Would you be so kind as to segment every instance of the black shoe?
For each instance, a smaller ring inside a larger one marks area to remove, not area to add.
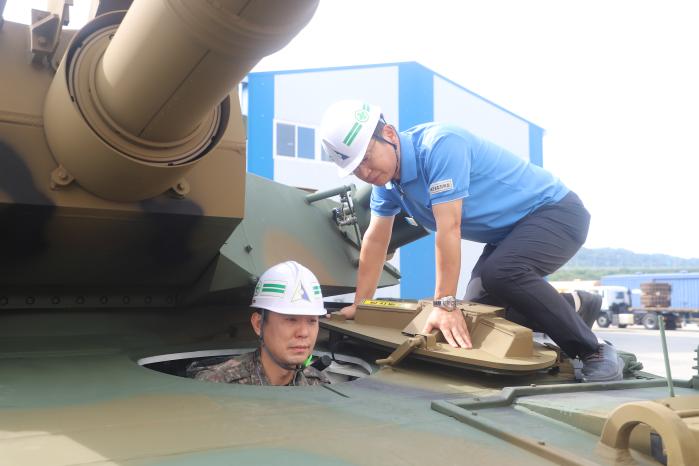
[[[581,358],[583,363],[582,374],[584,382],[603,382],[618,381],[623,379],[624,362],[617,354],[616,350],[610,344],[600,344],[596,352],[585,357]]]
[[[591,328],[599,316],[602,304],[602,297],[597,294],[584,291],[575,291],[579,298],[580,302],[580,307],[577,312],[590,329]]]

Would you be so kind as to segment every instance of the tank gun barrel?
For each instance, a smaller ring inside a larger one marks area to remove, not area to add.
[[[319,0],[135,0],[127,12],[115,11],[98,16],[79,31],[71,42],[52,82],[46,100],[44,114],[46,136],[55,159],[62,165],[52,180],[59,186],[76,180],[86,190],[106,199],[121,201],[138,201],[156,196],[170,189],[184,197],[190,190],[183,177],[215,148],[225,132],[236,132],[241,146],[238,151],[244,153],[244,133],[238,107],[231,110],[230,100],[238,101],[233,91],[244,76],[262,57],[281,48],[310,20]],[[229,116],[236,122],[229,126]]]
[[[280,49],[309,21],[315,10],[315,2],[306,0],[261,0],[245,1],[237,0],[210,2],[186,0],[136,0],[128,11],[97,67],[95,78],[100,103],[116,125],[134,135],[148,140],[166,142],[188,138],[205,118],[231,91],[261,58]]]

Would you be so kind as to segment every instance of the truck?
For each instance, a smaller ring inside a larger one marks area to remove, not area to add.
[[[631,324],[635,324],[635,319],[634,314],[631,310],[631,294],[628,288],[621,286],[610,286],[600,285],[591,287],[588,291],[602,296],[602,305],[597,320],[597,324],[604,329],[610,325],[615,325],[620,328],[624,328]]]
[[[658,315],[662,315],[665,320],[665,328],[668,330],[674,330],[684,325],[697,321],[699,318],[699,309],[695,308],[663,307],[643,307],[639,308],[631,308],[634,316],[635,324],[642,325],[648,329],[659,329],[659,319]]]
[[[635,323],[635,317],[631,310],[632,304],[630,291],[627,287],[614,285],[600,285],[598,280],[576,280],[567,281],[551,281],[550,284],[560,293],[570,293],[578,291],[583,291],[599,295],[602,299],[601,308],[596,320],[598,326],[604,328],[614,325],[623,328]]]
[[[595,286],[588,290],[600,295],[603,299],[600,313],[597,319],[597,324],[601,327],[605,328],[612,324],[623,329],[629,325],[641,325],[648,329],[658,329],[659,315],[663,316],[665,320],[665,328],[669,330],[675,330],[684,323],[688,323],[699,316],[699,309],[694,308],[672,307],[670,298],[671,290],[670,284],[658,282],[641,283],[641,288],[633,291],[626,287],[618,285]],[[641,293],[641,307],[633,307],[631,297],[632,293]]]

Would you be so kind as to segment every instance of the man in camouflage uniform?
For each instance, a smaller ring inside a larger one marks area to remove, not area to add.
[[[271,267],[260,278],[256,287],[251,306],[255,309],[251,316],[251,324],[259,338],[260,346],[257,350],[208,367],[194,362],[188,369],[188,375],[199,380],[257,385],[287,385],[298,386],[317,385],[330,382],[323,373],[310,366],[319,326],[319,317],[325,314],[320,286],[315,276],[308,269],[293,261],[289,261]]]
[[[268,378],[260,357],[260,349],[239,356],[231,358],[226,361],[216,365],[203,368],[192,365],[189,369],[190,373],[195,372],[194,379],[216,382],[233,383],[253,385],[273,385]],[[285,385],[299,386],[318,385],[328,382],[327,377],[321,372],[309,366],[299,371],[294,370],[294,378]]]

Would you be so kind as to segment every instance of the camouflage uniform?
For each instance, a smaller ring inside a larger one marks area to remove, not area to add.
[[[190,365],[187,370],[187,375],[198,380],[255,385],[271,385],[265,373],[260,357],[260,349],[232,358],[221,363],[210,366],[202,366],[195,362]],[[301,386],[318,385],[330,382],[326,376],[315,368],[309,366],[303,370],[296,373],[294,379],[287,385],[294,386]]]

